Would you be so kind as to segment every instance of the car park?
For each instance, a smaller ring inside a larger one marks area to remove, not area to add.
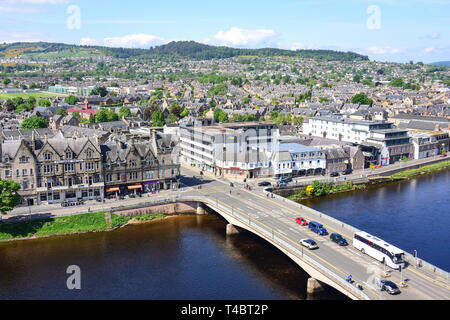
[[[402,293],[401,292],[397,285],[391,281],[383,279],[381,279],[377,281],[377,284],[379,288],[381,291],[385,291],[392,295],[398,294]]]
[[[301,239],[300,242],[301,245],[306,247],[311,250],[319,248],[317,244],[314,240],[307,238],[309,239]]]
[[[310,223],[309,221],[308,227],[310,230],[320,235],[327,235],[328,233],[326,229],[326,228],[323,227],[323,225],[315,221],[311,221]]]
[[[345,238],[341,235],[337,233],[331,233],[330,238],[332,241],[340,245],[341,246],[347,246],[348,244],[348,243]]]
[[[305,220],[305,219],[301,217],[298,217],[295,219],[296,223],[297,223],[303,226],[307,226],[308,224],[307,220]]]

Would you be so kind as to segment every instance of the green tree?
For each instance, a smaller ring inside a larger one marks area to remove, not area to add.
[[[78,111],[73,111],[71,115],[75,118],[79,120],[80,120],[81,117]]]
[[[119,111],[119,115],[118,115],[121,120],[124,117],[132,117],[132,114],[129,107],[128,106],[125,106],[121,107]]]
[[[189,109],[186,109],[186,108],[180,113],[180,117],[183,118],[189,115],[190,113]]]
[[[96,115],[95,120],[97,123],[106,122],[108,121],[107,109],[101,109]]]
[[[21,202],[21,198],[18,192],[21,187],[20,183],[9,180],[0,179],[0,213],[5,215]]]
[[[357,104],[371,105],[373,104],[373,100],[369,98],[363,93],[359,93],[354,96],[353,97],[351,101],[352,103]]]
[[[26,103],[30,108],[34,108],[32,107],[36,106],[37,101],[35,97],[33,96],[29,96],[27,99]]]
[[[58,109],[57,108],[56,113],[57,115],[66,116],[68,115],[67,110],[67,108],[66,107],[62,107]]]
[[[22,99],[24,98],[19,97],[15,97],[12,99],[12,103],[13,102],[15,107],[17,107],[22,104],[26,102]]]
[[[92,95],[100,95],[98,96],[103,97],[107,95],[108,93],[107,89],[103,86],[96,86],[91,92]]]
[[[42,117],[36,116],[32,116],[27,118],[26,118],[22,121],[21,125],[21,129],[24,130],[34,129],[43,128],[47,128],[48,125],[46,119]]]
[[[174,102],[175,103],[172,103],[169,109],[170,113],[171,113],[177,117],[177,119],[179,118],[181,113],[182,109],[180,105],[178,103]]]
[[[32,109],[32,107],[31,107],[27,104],[24,103],[20,105],[14,110],[15,113],[19,113],[23,111],[31,111]]]
[[[158,111],[153,112],[152,117],[153,126],[160,127],[164,126],[165,124],[164,115],[160,109],[156,110]]]
[[[47,99],[40,99],[38,103],[39,105],[40,106],[45,107],[49,107],[51,106],[51,102]]]
[[[73,95],[69,95],[65,100],[66,103],[70,105],[76,105],[76,104],[78,101],[77,97]]]
[[[11,80],[8,78],[4,78],[2,81],[2,83],[6,86],[11,83]]]

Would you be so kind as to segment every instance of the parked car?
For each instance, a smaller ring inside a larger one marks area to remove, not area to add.
[[[448,155],[446,154],[441,154],[440,157],[446,157]]]
[[[341,246],[347,246],[348,244],[348,243],[345,238],[341,235],[337,233],[333,233],[330,235],[330,239],[334,242],[340,245]]]
[[[280,182],[283,183],[287,183],[292,181],[292,178],[291,177],[288,177],[280,179]]]
[[[378,280],[377,284],[381,291],[386,290],[390,295],[400,294],[401,292],[397,285],[391,281],[383,279],[379,280]]]
[[[308,224],[307,220],[305,220],[305,219],[301,217],[298,217],[295,219],[296,223],[297,223],[303,226],[309,225]]]
[[[342,174],[345,175],[351,174],[353,170],[351,169],[347,169],[343,171]]]
[[[269,186],[272,184],[270,182],[266,181],[261,181],[263,182],[259,182],[258,185],[258,186],[262,187],[260,186]]]
[[[300,240],[300,244],[306,247],[311,250],[319,248],[315,241],[311,239],[307,238],[308,239],[302,239]]]
[[[311,221],[310,223],[309,221],[308,227],[310,230],[320,235],[327,235],[328,233],[326,229],[326,228],[323,227],[323,225],[315,221]]]
[[[337,172],[332,172],[328,175],[331,177],[335,177],[339,176],[339,173]]]

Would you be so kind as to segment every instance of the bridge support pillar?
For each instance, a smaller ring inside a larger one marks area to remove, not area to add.
[[[199,202],[197,202],[197,208],[196,212],[198,215],[202,215],[206,214],[206,213],[203,203]]]
[[[313,294],[318,293],[323,291],[324,289],[321,283],[317,280],[313,278],[308,278],[307,283],[307,294]]]
[[[231,224],[227,224],[226,227],[226,235],[231,235],[238,234],[239,232],[239,230],[235,226]]]

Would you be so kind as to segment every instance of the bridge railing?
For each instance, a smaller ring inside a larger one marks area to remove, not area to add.
[[[242,223],[254,229],[279,245],[291,254],[303,260],[320,272],[360,298],[366,300],[370,299],[366,294],[346,281],[343,277],[339,276],[307,254],[303,253],[303,247],[294,240],[285,235],[280,231],[268,226],[235,208],[231,206],[227,205],[216,199],[215,200],[207,197],[199,196],[197,197],[193,197],[191,201],[200,201],[214,208],[214,207],[229,214]],[[183,197],[183,200],[187,200],[188,198]]]

